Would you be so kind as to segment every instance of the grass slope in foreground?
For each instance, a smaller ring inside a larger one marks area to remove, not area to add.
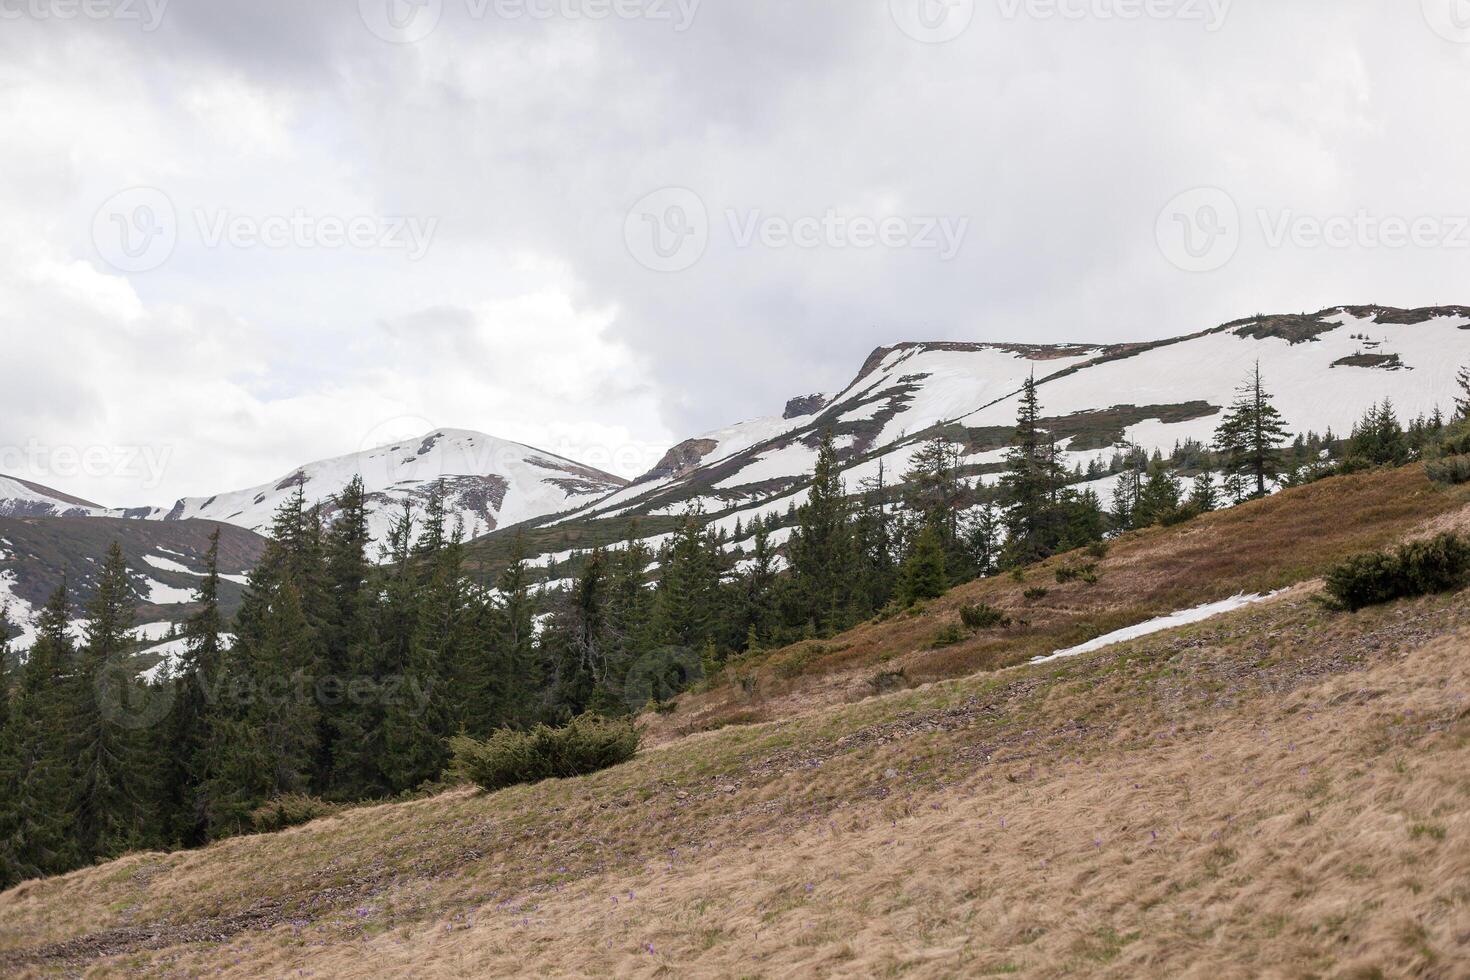
[[[353,810],[283,833],[225,841],[197,853],[139,855],[0,894],[0,973],[272,976],[703,975],[1104,976],[1465,976],[1470,965],[1470,606],[1463,592],[1338,615],[1320,608],[1309,580],[1267,604],[1062,662],[988,672],[851,704],[814,704],[797,716],[676,738],[611,771],[485,795],[462,790],[417,802]],[[1391,539],[1465,522],[1464,501],[1427,500],[1417,521],[1400,514]],[[1198,527],[1144,535],[1170,582]],[[1299,555],[1308,528],[1276,538],[1278,555]],[[1188,606],[1220,586],[1170,600]]]

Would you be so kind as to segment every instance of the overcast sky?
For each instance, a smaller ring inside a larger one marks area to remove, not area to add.
[[[478,429],[634,475],[675,441],[745,418],[779,413],[788,396],[843,386],[873,347],[902,340],[1117,341],[1175,335],[1243,316],[1357,302],[1416,305],[1469,301],[1470,3],[1448,0],[527,0],[0,0],[0,468],[111,505],[157,503],[264,482],[303,462],[443,426]]]

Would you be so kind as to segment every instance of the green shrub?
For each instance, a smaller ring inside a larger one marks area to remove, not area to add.
[[[1433,482],[1456,485],[1470,482],[1470,454],[1460,454],[1429,461],[1426,465],[1427,474]]]
[[[1022,596],[1028,601],[1037,601],[1046,597],[1049,595],[1049,590],[1044,587],[1039,586],[1026,589]]]
[[[939,649],[955,645],[966,639],[968,634],[960,625],[951,623],[940,628],[936,633],[930,643],[931,648]]]
[[[1079,579],[1089,584],[1094,584],[1098,581],[1097,566],[1096,562],[1090,562],[1085,564],[1068,564],[1057,569],[1055,573],[1056,581],[1060,584],[1065,584]]]
[[[1092,542],[1087,546],[1086,550],[1089,556],[1096,559],[1102,559],[1106,557],[1109,550],[1109,546],[1107,542],[1102,540],[1097,540]]]
[[[250,813],[251,825],[256,832],[273,832],[300,825],[322,817],[329,816],[339,811],[342,807],[305,794],[291,794],[266,802]]]
[[[1326,588],[1331,606],[1352,611],[1404,598],[1457,590],[1470,582],[1470,542],[1453,533],[1447,533],[1428,540],[1412,542],[1389,552],[1374,552],[1355,556],[1330,570],[1326,577]]]
[[[997,626],[1004,627],[1009,626],[1011,621],[1009,617],[988,604],[968,604],[961,607],[959,612],[961,621],[966,628],[973,631],[992,628]]]
[[[500,730],[483,742],[462,735],[449,740],[452,756],[450,769],[455,774],[491,791],[514,785],[588,774],[616,765],[634,757],[640,741],[640,733],[630,719],[606,719],[584,714],[561,729],[540,725],[529,731]]]

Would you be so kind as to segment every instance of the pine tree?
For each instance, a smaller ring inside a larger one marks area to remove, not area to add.
[[[1456,420],[1470,420],[1470,366],[1460,368],[1456,379],[1459,390],[1455,397],[1456,413]]]
[[[212,698],[222,677],[224,620],[219,605],[219,529],[211,533],[204,578],[193,598],[198,608],[184,624],[184,652],[176,672],[174,704],[170,718],[170,743],[164,778],[164,800],[168,809],[171,836],[188,846],[196,846],[207,840],[206,804],[201,789],[209,738],[209,727],[214,708]]]
[[[853,603],[856,618],[867,618],[883,608],[893,596],[897,577],[894,523],[888,511],[888,492],[883,464],[880,460],[878,477],[862,485],[861,501],[851,532],[856,570]]]
[[[1272,397],[1265,389],[1258,362],[1251,376],[1240,390],[1238,397],[1226,414],[1215,434],[1216,447],[1225,457],[1225,462],[1230,472],[1247,475],[1255,481],[1255,497],[1266,496],[1267,481],[1279,475],[1280,460],[1279,447],[1288,437],[1280,413],[1272,404]]]
[[[334,515],[325,535],[325,577],[329,603],[323,633],[323,661],[335,696],[324,705],[318,773],[320,781],[331,788],[331,795],[356,799],[379,794],[387,788],[380,770],[380,739],[381,707],[375,700],[353,694],[380,680],[375,620],[374,572],[367,556],[371,542],[366,490],[361,476],[354,476],[333,501]]]
[[[1171,521],[1178,512],[1181,496],[1180,486],[1160,461],[1151,465],[1149,476],[1141,491],[1138,504],[1133,517],[1136,526],[1145,527]]]
[[[746,639],[745,645],[748,650],[753,644],[758,647],[770,641],[774,632],[774,611],[777,583],[774,550],[770,542],[766,522],[757,518],[754,522],[753,552],[741,581],[742,617]],[[870,564],[867,570],[870,577],[879,573]],[[871,577],[868,583],[870,589],[874,587]]]
[[[1400,466],[1409,461],[1411,448],[1390,401],[1386,399],[1382,404],[1371,406],[1354,428],[1350,442],[1349,455],[1375,466]]]
[[[999,564],[1002,546],[1002,529],[1000,520],[993,505],[986,502],[967,526],[966,541],[971,563],[977,575],[982,577],[994,574]]]
[[[1206,513],[1216,510],[1220,505],[1219,494],[1214,482],[1213,475],[1208,471],[1203,471],[1197,476],[1192,485],[1189,501],[1189,507],[1199,513]]]
[[[961,492],[958,476],[959,464],[959,448],[943,435],[937,435],[921,446],[911,459],[908,471],[904,475],[905,493],[911,511],[920,515],[924,521],[936,527],[947,549],[958,537],[957,523]]]
[[[904,564],[900,575],[899,599],[906,606],[912,606],[918,601],[935,598],[943,594],[948,586],[942,540],[938,528],[931,524],[925,524],[917,537],[914,547]]]
[[[441,495],[435,493],[426,515],[425,530],[417,545],[419,560],[428,571],[418,588],[415,624],[400,688],[384,707],[385,757],[382,764],[391,787],[402,792],[438,776],[447,760],[446,735],[466,726],[470,707],[459,679],[460,654],[469,647],[470,618],[463,574],[462,529],[444,532],[442,505],[431,503]]]
[[[9,644],[11,628],[6,605],[0,604],[0,892],[9,888],[24,878],[15,849],[16,819],[15,804],[10,795],[17,769],[14,740],[16,732],[11,720],[12,683],[9,659]]]
[[[807,500],[796,511],[797,524],[788,543],[788,554],[792,572],[792,587],[790,591],[789,625],[822,635],[849,626],[853,554],[850,513],[831,430],[822,439]]]
[[[472,722],[470,730],[488,731],[503,724],[515,727],[526,727],[542,719],[543,673],[535,645],[535,619],[539,606],[531,591],[524,539],[518,535],[513,541],[510,561],[496,582],[497,597],[484,619],[485,636],[483,647],[494,660],[488,675],[496,686],[482,696],[481,701],[486,707],[486,717],[478,726]]]
[[[120,545],[114,541],[106,556],[94,598],[88,603],[85,641],[72,689],[77,738],[77,809],[76,834],[83,856],[109,858],[152,842],[151,790],[146,750],[125,709],[132,701],[126,687],[137,682],[124,657],[131,651],[136,596],[128,579],[127,567]]]
[[[0,742],[0,854],[1,872],[20,879],[64,872],[75,867],[80,859],[72,833],[75,828],[75,801],[73,761],[69,748],[74,730],[68,691],[76,657],[68,632],[69,598],[64,580],[41,610],[37,624],[37,638],[17,676],[11,700],[6,735]]]
[[[1019,566],[1044,558],[1055,550],[1060,539],[1062,518],[1056,507],[1063,476],[1059,465],[1054,440],[1040,426],[1041,414],[1035,381],[1033,376],[1023,386],[1015,436],[1006,460],[1007,468],[1000,481],[1002,501],[1007,507],[1005,519],[1007,533],[1005,565]]]

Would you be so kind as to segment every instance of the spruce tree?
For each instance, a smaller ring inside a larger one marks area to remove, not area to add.
[[[1456,420],[1470,420],[1470,365],[1460,368],[1456,380],[1459,390],[1455,397],[1456,413]]]
[[[535,645],[535,620],[539,604],[532,593],[524,539],[519,534],[513,539],[510,560],[497,579],[495,600],[484,618],[485,637],[481,644],[494,664],[487,675],[495,684],[494,689],[486,692],[481,701],[486,707],[486,716],[479,726],[471,724],[472,733],[478,727],[485,731],[502,726],[527,727],[542,719],[543,670]]]
[[[359,697],[355,692],[380,681],[375,623],[374,571],[367,555],[371,542],[368,526],[367,494],[361,476],[354,476],[333,501],[333,516],[325,536],[325,578],[329,602],[324,623],[323,650],[325,667],[334,696],[324,705],[318,775],[334,797],[361,798],[383,792],[387,788],[379,770],[376,738],[372,730],[381,720],[373,699]]]
[[[1244,474],[1255,481],[1255,497],[1266,496],[1267,481],[1279,475],[1280,467],[1279,447],[1288,438],[1280,412],[1272,405],[1272,396],[1266,392],[1258,363],[1216,431],[1215,440],[1217,449],[1225,458],[1225,463],[1230,472]]]
[[[899,599],[906,606],[912,606],[918,601],[935,598],[943,594],[948,586],[943,545],[938,527],[926,523],[918,535],[913,549],[902,567],[899,584]]]
[[[74,838],[76,807],[75,776],[70,748],[75,730],[68,690],[75,667],[75,652],[68,632],[69,598],[64,580],[39,613],[36,639],[16,677],[5,738],[0,741],[0,851],[7,874],[20,879],[65,872],[75,867],[81,858]]]
[[[819,634],[834,632],[849,625],[853,550],[851,536],[850,512],[832,434],[829,429],[822,439],[807,499],[796,511],[797,524],[788,543],[788,554],[792,572],[792,584],[788,614],[792,626]]]
[[[1001,552],[1002,530],[1000,520],[993,505],[986,502],[969,523],[966,534],[966,541],[972,565],[977,575],[982,577],[994,574],[998,566]]]
[[[1055,550],[1061,536],[1060,519],[1056,504],[1063,477],[1058,463],[1055,444],[1050,435],[1040,427],[1041,413],[1035,381],[1033,376],[1025,382],[1022,390],[1015,437],[1006,459],[1006,471],[1000,479],[1001,497],[1006,507],[1005,521],[1007,533],[1005,565],[1019,566],[1044,558]]]
[[[184,625],[184,651],[174,678],[175,697],[170,719],[170,747],[166,761],[164,799],[168,808],[171,837],[191,847],[207,839],[206,801],[202,797],[210,724],[223,667],[224,651],[224,622],[219,603],[219,529],[211,533],[205,575],[193,598],[198,607]]]
[[[1220,505],[1219,494],[1214,482],[1213,475],[1208,471],[1203,471],[1194,480],[1191,489],[1189,500],[1189,505],[1191,509],[1199,513],[1206,513],[1216,510]]]
[[[1177,515],[1181,498],[1181,491],[1177,482],[1162,463],[1151,464],[1149,476],[1140,493],[1139,501],[1133,519],[1136,526],[1145,527],[1169,522]]]
[[[775,625],[774,612],[777,585],[776,558],[766,522],[757,517],[752,523],[753,531],[752,552],[740,581],[742,611],[741,624],[744,628],[746,648],[763,646],[773,638]]]
[[[139,726],[148,720],[130,713],[136,680],[126,659],[134,645],[131,635],[137,598],[128,579],[128,571],[120,545],[115,541],[107,553],[93,600],[89,601],[78,674],[72,685],[77,740],[76,833],[82,854],[89,858],[109,858],[153,842],[149,759]]]

